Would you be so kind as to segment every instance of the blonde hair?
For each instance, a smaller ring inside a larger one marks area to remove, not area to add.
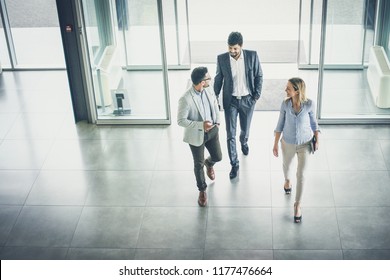
[[[303,103],[307,101],[308,99],[306,95],[306,85],[304,81],[301,78],[297,77],[293,77],[288,80],[292,85],[294,90],[298,92],[300,94],[298,95],[300,103]]]

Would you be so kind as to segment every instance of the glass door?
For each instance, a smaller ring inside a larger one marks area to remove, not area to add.
[[[188,18],[188,5],[187,0],[163,0],[164,26],[168,69],[190,69],[191,59]]]
[[[299,25],[298,55],[298,65],[299,69],[318,69],[320,53],[321,25],[322,5],[322,1],[314,0],[300,0]]]
[[[373,19],[375,15],[375,1],[371,0],[329,0],[326,7],[327,11],[325,42],[325,49],[326,55],[323,66],[327,69],[363,69],[365,63],[368,62],[368,53],[367,48],[373,44],[374,34],[374,28]],[[323,1],[315,0],[300,0],[300,9],[299,56],[298,60],[299,68],[303,69],[312,68],[318,68],[320,51],[322,8]]]
[[[137,70],[141,69],[146,70],[161,69],[161,57],[158,18],[158,12],[156,8],[156,0],[116,0],[119,28],[122,33],[121,37],[125,51],[126,63],[127,70]],[[164,31],[167,61],[169,69],[190,69],[190,56],[188,22],[187,0],[163,0],[162,7],[164,22]]]
[[[390,119],[390,108],[381,108],[376,102],[376,90],[371,87],[368,72],[377,72],[373,65],[370,50],[374,44],[374,28],[376,10],[376,1],[368,0],[323,0],[324,6],[322,18],[321,55],[320,59],[319,118],[322,123],[388,123]],[[374,78],[376,83],[380,80],[379,76]]]
[[[93,99],[96,109],[96,123],[101,124],[170,124],[170,116],[164,34],[163,23],[162,0],[112,0],[106,1],[82,0],[82,12],[84,20],[86,35],[86,44],[88,49],[93,88]],[[128,64],[134,66],[131,71],[126,70]],[[154,69],[148,69],[147,65],[154,65]]]
[[[0,28],[3,29],[0,35],[0,44],[1,54],[0,58],[4,68],[15,69],[65,69],[65,62],[55,0],[0,0],[1,18]]]

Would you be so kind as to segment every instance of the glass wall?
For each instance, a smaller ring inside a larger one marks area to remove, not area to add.
[[[86,42],[89,54],[90,67],[93,81],[93,97],[97,114],[97,123],[105,124],[114,123],[169,123],[170,121],[167,75],[163,23],[161,1],[153,0],[111,0],[107,1],[83,0],[82,6],[86,35]]]
[[[188,21],[187,0],[163,0],[163,6],[164,28],[166,47],[166,51],[168,66],[169,69],[189,69],[191,61],[190,58],[191,53],[190,53],[189,30]]]
[[[9,57],[7,44],[5,35],[5,31],[3,25],[3,18],[1,12],[0,15],[0,66],[3,68],[10,68],[11,66],[10,60]]]
[[[26,68],[65,68],[65,63],[61,37],[59,27],[55,0],[0,0],[3,11],[6,11],[7,18],[4,18],[9,26],[8,40],[12,41],[9,47],[11,48],[10,52],[13,53],[12,62],[6,58],[7,51],[2,52],[1,56],[3,67]],[[3,35],[0,40],[2,47],[5,41]],[[0,49],[7,50],[7,47]]]
[[[161,56],[159,28],[158,19],[158,12],[156,9],[156,0],[146,0],[142,1],[136,0],[116,0],[116,9],[118,17],[118,28],[123,33],[119,35],[123,41],[127,66],[128,70],[139,69],[161,69]],[[164,27],[167,62],[170,69],[190,69],[190,57],[188,27],[187,16],[187,0],[162,0],[163,9]]]
[[[382,120],[390,119],[390,98],[387,107],[380,106],[377,102],[378,90],[376,84],[382,83],[379,71],[370,50],[374,43],[373,24],[371,17],[375,14],[375,5],[370,4],[370,0],[361,0],[357,1],[353,0],[327,0],[327,13],[325,21],[325,40],[321,43],[324,48],[323,56],[324,62],[322,76],[322,81],[320,111],[320,120],[331,122],[335,121],[351,123],[356,122],[379,122]],[[328,67],[329,65],[336,66],[333,70]],[[368,68],[363,66],[368,63]],[[375,73],[370,75],[370,71]]]
[[[306,0],[300,0],[300,6],[299,21],[300,25],[299,32],[299,42],[298,46],[299,50],[298,55],[298,65],[300,69],[318,68],[320,53],[321,24],[322,8],[322,1]]]

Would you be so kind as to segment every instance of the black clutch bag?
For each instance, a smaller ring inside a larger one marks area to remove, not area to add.
[[[313,136],[310,142],[311,146],[311,153],[314,154],[315,150],[315,146],[317,141],[315,136]]]

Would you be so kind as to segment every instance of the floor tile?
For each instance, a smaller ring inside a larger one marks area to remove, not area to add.
[[[344,259],[347,260],[390,260],[390,250],[343,250]]]
[[[135,248],[139,233],[143,212],[143,208],[131,207],[85,207],[79,221],[70,247],[109,248]]]
[[[67,247],[69,246],[81,212],[81,207],[48,206],[47,206],[25,206],[22,210],[11,232],[8,240],[5,246],[47,247]]]
[[[53,113],[23,113],[18,116],[14,123],[12,127],[6,135],[6,139],[54,139],[60,131],[60,128],[65,118],[65,114]]]
[[[134,140],[130,142],[126,140],[107,140],[105,148],[102,155],[103,160],[99,162],[98,169],[101,170],[154,170],[157,152],[160,145],[160,141],[156,140]]]
[[[209,250],[205,250],[204,257],[204,259],[209,260],[272,260],[273,258],[273,250],[225,250],[211,249]]]
[[[272,228],[271,209],[267,208],[232,208],[210,208],[209,210],[206,235],[206,249],[236,249],[245,250],[268,249],[272,249]]]
[[[103,155],[104,151],[106,145],[104,141],[94,140],[56,140],[41,169],[76,170],[99,170],[99,168],[106,160]]]
[[[73,171],[44,170],[46,171],[41,171],[30,192],[26,201],[26,205],[65,205],[74,206],[78,205],[83,206],[85,202],[89,188],[91,187],[94,174],[87,171]]]
[[[0,252],[0,259],[3,260],[65,260],[68,248],[41,247],[40,247],[4,247]]]
[[[4,113],[2,110],[0,114],[0,139],[4,139],[12,127],[14,123],[18,116],[18,113]],[[1,101],[0,103],[1,105]]]
[[[362,207],[358,208],[354,207],[348,208],[337,208],[337,212],[338,222],[342,247],[344,250],[349,249],[390,249],[390,235],[388,234],[390,230],[390,216],[388,215],[390,208],[388,207]]]
[[[86,201],[86,205],[91,206],[145,206],[149,193],[152,176],[152,171],[96,171],[90,188],[89,189],[88,197]]]
[[[31,170],[0,170],[0,205],[4,204],[7,205],[22,205],[24,204],[31,189],[37,177],[38,177],[39,171]]]
[[[337,221],[336,214],[333,208],[310,208],[302,207],[302,222],[299,224],[294,223],[293,218],[293,207],[289,209],[281,208],[275,208],[272,210],[273,220],[273,248],[279,250],[283,249],[304,250],[340,250],[341,248],[339,233],[337,225]]]
[[[203,259],[203,249],[162,249],[156,248],[158,249],[136,249],[135,260],[199,260]]]
[[[195,175],[193,171],[154,171],[147,206],[161,206],[172,207],[176,206],[189,207],[197,207],[199,203],[197,203],[199,192],[196,183]],[[209,184],[208,191],[209,194],[213,184],[207,181]]]
[[[390,206],[390,200],[388,199],[390,196],[390,178],[387,171],[351,171],[335,172],[337,171],[331,173],[335,203],[337,207],[341,207],[360,206],[364,207],[371,206]]]
[[[185,171],[189,170],[193,171],[194,168],[192,154],[189,145],[185,143],[179,138],[181,140],[162,140],[161,145],[158,151],[155,168],[157,170],[177,170],[175,171],[181,170]],[[206,157],[208,156],[207,151],[204,156]],[[216,164],[219,165],[219,163]]]
[[[342,250],[274,250],[274,259],[277,260],[342,260],[343,258]]]
[[[390,170],[390,140],[381,140],[380,143],[381,148],[383,155],[384,158],[387,166],[387,169]]]
[[[191,249],[199,249],[204,248],[204,235],[206,228],[207,208],[191,207],[150,207],[145,209],[142,225],[137,246],[137,248],[148,249],[153,248],[170,249],[182,249],[186,248]]]
[[[69,248],[66,258],[72,260],[130,260],[134,259],[135,249],[115,249],[107,248],[109,249],[103,248]]]
[[[112,127],[107,125],[102,125],[100,126],[88,123],[86,121],[82,121],[75,123],[73,119],[67,118],[61,126],[60,132],[58,133],[57,138],[62,140],[69,139],[74,139],[95,140],[106,139],[110,133]]]
[[[327,152],[330,169],[339,171],[344,170],[387,170],[380,145],[377,141],[369,140],[329,140],[327,143]]]
[[[311,171],[307,172],[306,181],[303,191],[302,204],[306,207],[334,207],[334,200],[330,175],[329,171]],[[290,195],[286,195],[283,189],[284,185],[284,177],[282,172],[271,172],[272,203],[273,207],[290,207],[292,208],[295,201],[296,187],[296,180],[295,178],[291,181],[292,185],[292,191]]]
[[[21,207],[17,206],[0,206],[0,246],[3,246],[6,242],[19,214],[21,210]]]
[[[30,169],[34,170],[41,169],[52,144],[52,140],[4,140],[0,146],[0,169],[22,169],[26,170]]]
[[[218,207],[271,207],[270,177],[270,173],[262,171],[254,172],[243,170],[241,170],[237,178],[231,180],[226,176],[216,179],[215,183],[209,186],[209,206]]]

